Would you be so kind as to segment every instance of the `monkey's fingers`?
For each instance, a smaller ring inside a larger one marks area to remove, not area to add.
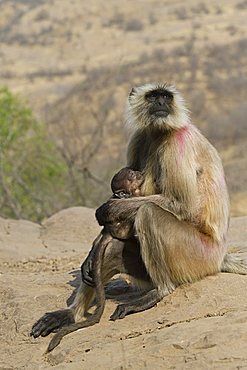
[[[68,309],[69,310],[61,310],[47,313],[38,320],[33,326],[30,335],[36,338],[40,336],[44,337],[64,326],[66,326],[74,322],[74,320],[72,312]]]

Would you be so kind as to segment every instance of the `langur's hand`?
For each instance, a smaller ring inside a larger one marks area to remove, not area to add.
[[[108,212],[109,206],[109,204],[110,200],[107,202],[102,204],[96,211],[95,216],[100,226],[104,226],[104,225],[107,221],[109,218]]]
[[[100,226],[105,226],[105,225],[117,220],[119,215],[121,206],[120,204],[122,199],[111,199],[105,203],[102,204],[96,211],[96,218]]]
[[[111,224],[116,222],[119,221],[127,220],[127,218],[130,222],[134,217],[139,206],[139,204],[131,199],[111,199],[99,207],[96,211],[96,218],[100,226],[106,226],[107,224]]]

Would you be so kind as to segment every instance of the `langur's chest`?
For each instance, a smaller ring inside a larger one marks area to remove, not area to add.
[[[160,167],[160,162],[162,162],[163,161],[162,154],[164,143],[163,141],[163,146],[160,139],[154,140],[150,140],[150,137],[142,146],[140,149],[139,154],[139,159],[142,172],[143,171],[148,170],[148,171],[156,174]]]
[[[146,184],[146,189],[149,189],[149,194],[165,193],[169,192],[170,193],[177,192],[177,190],[181,185],[181,177],[184,178],[185,174],[185,169],[184,171],[185,164],[183,158],[179,158],[174,151],[170,150],[170,148],[162,147],[163,148],[158,148],[154,151],[150,150],[148,154],[146,164],[142,167],[144,168],[145,178],[147,179]]]
[[[143,186],[144,191],[145,195],[158,194],[162,192],[164,181],[164,161],[162,153],[159,147],[151,145],[145,148],[146,149],[142,158],[143,159],[141,165],[141,171],[143,171],[145,180]]]

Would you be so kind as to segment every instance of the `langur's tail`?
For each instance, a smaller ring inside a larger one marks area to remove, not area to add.
[[[237,254],[226,254],[222,263],[221,267],[221,271],[224,272],[247,275],[247,262],[241,255]]]

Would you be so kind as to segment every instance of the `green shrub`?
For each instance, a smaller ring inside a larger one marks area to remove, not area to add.
[[[34,117],[31,110],[23,103],[19,97],[13,94],[6,88],[0,88],[0,215],[6,217],[24,218],[39,221],[44,217],[58,210],[62,200],[65,196],[63,192],[66,170],[66,166],[59,154],[55,146],[47,136],[45,125],[37,121]]]

